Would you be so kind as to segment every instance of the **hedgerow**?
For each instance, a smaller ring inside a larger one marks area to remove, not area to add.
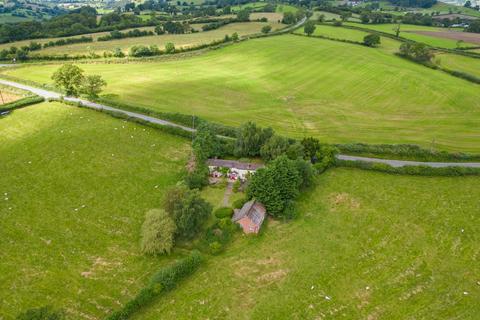
[[[150,109],[110,100],[103,98],[96,99],[97,102],[106,104],[110,106],[117,107],[121,109],[137,112],[173,122],[174,123],[188,127],[198,126],[203,123],[207,123],[215,130],[216,134],[223,136],[230,137],[236,137],[236,128],[216,123],[210,122],[197,116],[190,115],[178,113],[173,113],[154,111]]]
[[[5,104],[1,106],[0,107],[0,112],[4,112],[9,111],[34,104],[36,104],[44,101],[44,98],[39,96],[32,96],[21,99]]]
[[[338,167],[349,167],[382,172],[392,174],[426,176],[459,176],[480,175],[480,168],[468,167],[440,167],[418,166],[412,166],[394,167],[384,163],[372,162],[359,161],[343,160],[337,159],[335,165]]]
[[[132,299],[125,304],[122,309],[119,310],[107,317],[107,320],[123,320],[128,319],[136,312],[150,303],[155,299],[173,289],[177,286],[179,282],[196,271],[203,260],[201,254],[197,251],[192,251],[189,256],[169,266],[163,268],[156,272],[146,286]]]
[[[342,153],[360,155],[364,156],[385,157],[398,159],[422,161],[480,161],[480,154],[452,153],[446,151],[442,151],[427,149],[425,149],[417,145],[409,144],[376,144],[354,143],[348,144],[337,144],[335,145]]]

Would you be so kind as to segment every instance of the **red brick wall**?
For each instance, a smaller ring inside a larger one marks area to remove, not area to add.
[[[244,232],[244,233],[248,234],[249,233],[258,233],[259,230],[258,229],[256,225],[247,217],[244,217],[237,221],[237,223],[239,223],[241,225]]]

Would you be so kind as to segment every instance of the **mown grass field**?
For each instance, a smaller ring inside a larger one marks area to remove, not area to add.
[[[106,51],[112,51],[119,48],[127,54],[130,47],[137,45],[157,45],[162,50],[167,42],[171,42],[175,44],[177,48],[186,47],[209,43],[216,40],[221,40],[227,35],[232,35],[235,31],[241,36],[258,33],[260,33],[263,26],[268,25],[272,26],[272,30],[277,30],[286,26],[278,22],[278,14],[273,13],[272,15],[266,14],[258,14],[258,18],[265,16],[272,19],[268,22],[232,23],[214,30],[203,32],[201,28],[203,24],[192,24],[191,27],[201,32],[196,33],[182,34],[173,34],[157,35],[133,38],[129,38],[107,41],[95,41],[99,37],[110,33],[104,32],[83,35],[93,37],[95,42],[73,44],[69,45],[52,47],[32,52],[32,56],[51,55],[87,55],[92,52],[98,54],[102,54]],[[29,44],[32,40],[26,40],[13,43],[0,45],[0,50],[14,46],[22,47]],[[42,44],[49,41],[61,39],[60,37],[53,39],[40,39],[35,41]],[[137,29],[153,31],[154,27],[144,27]],[[125,32],[131,29],[121,31]]]
[[[100,42],[74,44],[66,46],[48,48],[40,52],[44,54],[58,55],[65,54],[73,55],[82,54],[87,54],[92,51],[98,54],[101,54],[106,51],[112,51],[116,48],[121,48],[126,54],[131,46],[140,45],[156,45],[163,50],[166,43],[170,42],[174,43],[177,48],[182,47],[188,47],[203,44],[207,44],[213,41],[222,39],[227,35],[231,35],[236,32],[239,36],[243,36],[251,34],[260,33],[263,26],[268,25],[272,25],[272,30],[276,30],[281,28],[285,25],[277,22],[249,22],[247,23],[233,23],[211,31],[185,34],[174,34],[158,35],[134,38],[128,38],[116,40]],[[201,30],[201,24],[196,28]]]
[[[325,36],[334,39],[339,39],[352,41],[363,42],[365,36],[370,33],[364,31],[334,26],[320,24],[322,25],[316,25],[313,35]],[[397,52],[401,42],[385,37],[381,37],[381,42],[377,49],[382,49],[391,52]],[[300,28],[295,31],[295,33],[304,34],[304,29]]]
[[[444,67],[452,70],[456,70],[471,74],[476,76],[480,78],[480,59],[473,58],[469,57],[452,54],[444,53],[440,53],[435,56],[439,59],[439,64]]]
[[[20,47],[24,46],[28,46],[32,42],[37,42],[43,44],[52,41],[56,41],[61,39],[76,38],[84,36],[87,37],[93,37],[94,41],[100,37],[100,36],[104,36],[110,34],[110,32],[98,32],[96,33],[92,33],[75,36],[66,37],[50,38],[45,38],[29,40],[25,40],[7,43],[0,44],[0,50],[7,49],[13,46]],[[140,27],[138,28],[134,28],[122,30],[121,32],[125,32],[136,29],[142,30],[153,31],[155,27]],[[52,48],[59,50],[61,46]],[[42,52],[44,51],[39,51]]]
[[[438,65],[453,70],[459,71],[477,76],[480,76],[480,59],[454,54],[440,52],[436,52],[433,62]],[[326,25],[317,25],[313,35],[326,36],[335,39],[340,39],[361,42],[368,33],[364,31]],[[392,53],[397,53],[402,42],[386,37],[381,37],[381,42],[377,49]],[[303,28],[295,30],[295,33],[304,34]]]
[[[429,31],[438,32],[446,30],[446,29],[434,27],[411,25],[401,25],[400,36],[414,41],[420,42],[436,47],[453,49],[457,47],[457,41],[451,39],[441,38],[425,35],[420,34],[416,34],[415,31]],[[345,25],[349,25],[384,32],[392,34],[396,34],[393,29],[396,27],[396,24],[363,24],[347,22]],[[461,47],[467,47],[478,46],[475,44],[466,42],[461,44]]]
[[[44,103],[15,111],[0,120],[0,216],[1,220],[0,265],[0,319],[13,319],[21,310],[48,305],[65,309],[70,319],[102,319],[113,309],[117,308],[137,292],[157,269],[170,259],[145,257],[139,251],[140,227],[147,210],[158,207],[162,201],[165,188],[177,183],[189,154],[188,141],[164,134],[156,130],[128,123],[97,112],[53,103]]]
[[[188,59],[146,63],[116,64],[81,64],[85,72],[103,75],[108,84],[105,93],[109,99],[161,111],[167,111],[198,115],[217,122],[236,126],[251,119],[264,126],[270,126],[282,133],[294,137],[315,136],[326,142],[411,143],[453,151],[479,152],[480,91],[478,85],[451,76],[440,71],[432,70],[393,55],[389,51],[325,40],[289,35],[247,41]],[[49,64],[6,70],[7,74],[41,83],[52,84],[51,75],[61,65]]]
[[[480,180],[476,178],[429,178],[388,175],[357,170],[334,169],[318,178],[318,186],[303,196],[299,205],[300,218],[287,223],[270,221],[259,238],[241,236],[220,256],[211,259],[174,291],[137,315],[134,319],[278,319],[477,319],[480,312],[479,260],[480,220],[478,213],[480,194]]]

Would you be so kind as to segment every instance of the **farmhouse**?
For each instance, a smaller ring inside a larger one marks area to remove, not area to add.
[[[264,166],[261,164],[249,163],[231,160],[213,159],[208,159],[207,163],[211,175],[215,177],[223,176],[222,169],[228,169],[227,177],[234,180],[240,180],[244,181],[249,174],[253,174],[257,170]]]
[[[258,233],[266,215],[266,210],[264,206],[259,202],[255,200],[252,200],[244,204],[245,205],[240,209],[236,209],[232,219],[233,222],[240,224],[245,234],[253,233],[257,234]]]

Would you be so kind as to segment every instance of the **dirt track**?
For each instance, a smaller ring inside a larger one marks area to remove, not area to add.
[[[480,45],[480,33],[472,33],[457,31],[414,31],[413,33],[430,36],[439,38],[443,38],[455,40],[462,40],[469,43],[473,43],[478,44]]]

